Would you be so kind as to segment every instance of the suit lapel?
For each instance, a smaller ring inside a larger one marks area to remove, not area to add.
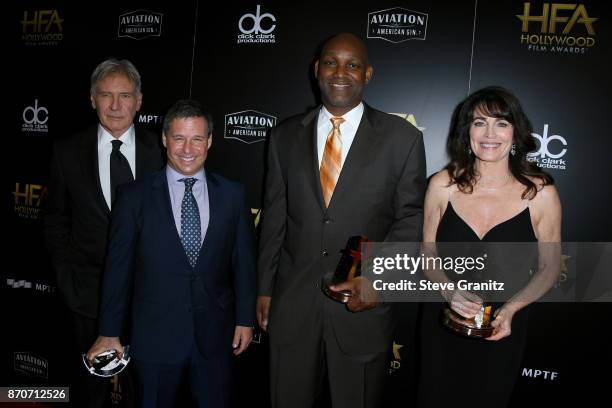
[[[303,156],[306,160],[307,179],[311,182],[310,186],[314,195],[315,195],[322,211],[324,211],[324,205],[321,187],[317,143],[317,120],[320,109],[319,107],[306,115],[302,121],[302,131],[299,137],[299,142],[302,144],[299,150],[305,152]]]
[[[364,112],[352,144],[341,170],[340,175],[332,196],[328,209],[338,205],[338,203],[347,192],[351,190],[355,184],[360,182],[360,172],[373,156],[373,151],[377,143],[375,128],[373,124],[374,120],[374,111],[364,104]]]
[[[155,202],[155,207],[160,211],[161,215],[159,222],[166,222],[165,229],[172,232],[173,239],[168,240],[169,243],[174,242],[176,251],[180,252],[183,256],[185,263],[189,266],[189,261],[183,247],[173,214],[165,168],[159,171],[158,175],[153,182],[153,194]]]
[[[207,230],[202,242],[198,259],[196,266],[204,259],[208,252],[211,245],[213,245],[213,237],[215,236],[220,213],[224,210],[222,204],[224,200],[221,200],[222,194],[221,187],[217,179],[209,172],[205,172],[206,178],[209,206],[209,220]]]
[[[156,147],[152,143],[152,139],[147,139],[144,135],[143,131],[135,127],[135,140],[136,146],[135,153],[136,171],[135,178],[138,179],[142,178],[146,173],[146,172],[156,168],[156,163],[152,161],[156,154],[160,154],[156,151]]]
[[[196,269],[208,252],[208,248],[213,244],[213,237],[215,236],[219,215],[223,211],[221,186],[214,176],[206,172],[206,178],[209,206],[209,220],[207,230],[204,237],[196,265]],[[167,229],[173,232],[174,240],[179,251],[183,254],[183,258],[186,264],[189,265],[189,261],[183,247],[173,214],[167,178],[165,170],[163,169],[153,183],[154,193],[156,208],[160,209],[162,215],[161,219],[167,221]]]
[[[97,125],[86,132],[83,138],[81,146],[81,153],[79,156],[85,176],[85,181],[91,188],[95,203],[102,212],[110,213],[110,209],[104,197],[100,181],[98,155],[98,148]]]

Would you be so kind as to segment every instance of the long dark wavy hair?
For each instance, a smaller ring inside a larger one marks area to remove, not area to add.
[[[466,193],[472,193],[478,175],[475,169],[475,162],[476,158],[470,149],[470,130],[475,112],[479,111],[487,116],[507,120],[513,127],[513,141],[515,154],[509,156],[509,169],[511,173],[525,188],[522,194],[522,199],[533,199],[538,192],[539,186],[529,178],[532,177],[541,180],[541,186],[554,184],[553,178],[533,163],[527,162],[527,153],[534,151],[537,146],[532,136],[532,126],[516,96],[503,87],[491,86],[479,90],[471,94],[461,103],[456,111],[447,144],[447,148],[450,158],[450,163],[444,168],[448,171],[452,184],[457,184],[459,191]]]

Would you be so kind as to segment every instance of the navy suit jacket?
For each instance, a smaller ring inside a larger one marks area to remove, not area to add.
[[[201,353],[206,356],[230,351],[235,326],[254,326],[256,281],[254,238],[252,218],[247,208],[243,186],[206,171],[210,213],[209,224],[196,265],[191,267],[181,243],[172,212],[165,168],[141,180],[121,186],[118,192],[116,204],[111,214],[109,246],[104,276],[100,318],[100,334],[106,336],[121,336],[123,324],[131,307],[131,353],[137,359],[148,362],[171,363],[184,359],[191,352],[194,340]]]

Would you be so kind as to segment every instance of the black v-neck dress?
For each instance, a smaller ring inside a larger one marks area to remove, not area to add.
[[[499,341],[466,338],[450,331],[441,324],[440,315],[446,303],[423,303],[420,325],[420,360],[418,397],[418,407],[471,407],[503,408],[507,406],[520,371],[527,330],[527,312],[524,308],[513,316],[511,335]],[[532,226],[528,207],[513,217],[497,225],[487,232],[481,240],[470,226],[458,215],[449,201],[438,227],[436,242],[537,242]]]

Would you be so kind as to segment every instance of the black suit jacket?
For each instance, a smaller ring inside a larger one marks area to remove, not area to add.
[[[101,278],[106,250],[110,211],[102,193],[99,174],[97,142],[98,125],[82,132],[56,141],[53,147],[49,184],[48,206],[45,218],[45,232],[46,240],[56,274],[58,289],[65,303],[72,311],[91,318],[97,318]],[[136,179],[163,166],[163,154],[158,136],[148,131],[136,128]]]
[[[365,235],[372,241],[421,241],[422,211],[425,187],[425,157],[422,135],[416,128],[401,118],[375,110],[365,105],[364,113],[344,165],[328,208],[324,208],[320,182],[316,142],[316,128],[319,109],[289,119],[272,131],[270,139],[259,257],[259,295],[272,296],[269,324],[270,341],[274,344],[293,343],[299,336],[300,330],[309,330],[309,320],[320,314],[331,321],[341,349],[348,354],[362,354],[386,351],[390,344],[393,326],[389,305],[383,304],[373,309],[357,313],[350,312],[341,304],[328,299],[320,291],[320,280],[325,273],[334,270],[349,236]]]
[[[119,336],[126,318],[131,310],[131,352],[137,360],[160,363],[174,363],[184,360],[192,351],[194,342],[206,358],[221,354],[231,355],[235,325],[252,327],[255,314],[256,280],[254,229],[243,186],[206,171],[210,216],[209,224],[195,267],[190,265],[177,230],[172,210],[165,169],[137,181],[121,186],[111,218],[109,248],[104,276],[100,317],[100,335]]]

